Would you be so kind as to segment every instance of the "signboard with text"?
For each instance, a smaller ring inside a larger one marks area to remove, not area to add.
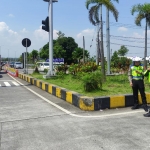
[[[64,58],[54,58],[53,60],[53,64],[64,64]],[[47,59],[46,62],[49,62],[49,59]]]

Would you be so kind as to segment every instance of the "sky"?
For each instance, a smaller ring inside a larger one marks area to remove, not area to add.
[[[48,32],[42,30],[42,20],[45,20],[48,15],[48,2],[44,2],[43,0],[0,0],[0,52],[3,58],[12,57],[19,57],[22,53],[26,51],[26,48],[22,46],[22,41],[25,37],[31,40],[31,46],[27,48],[30,53],[33,49],[39,51],[49,40]],[[91,57],[96,55],[96,37],[97,27],[92,25],[89,21],[88,15],[88,11],[85,6],[85,0],[57,0],[59,1],[53,4],[53,38],[57,40],[57,32],[60,31],[64,33],[66,37],[73,37],[78,45],[79,47],[83,48],[83,35],[85,39],[85,49],[89,51]],[[150,0],[119,0],[119,4],[112,0],[112,1],[119,12],[118,22],[115,21],[114,17],[110,12],[110,40],[111,56],[115,50],[116,51],[120,49],[121,45],[125,45],[129,50],[127,56],[137,56],[144,57],[144,52],[145,20],[142,21],[142,26],[140,27],[136,26],[134,21],[137,14],[131,15],[131,9],[133,5],[138,4],[150,3]],[[107,56],[106,37],[106,10],[103,6],[103,23],[104,27],[103,31],[104,35],[104,53],[105,57]],[[150,56],[150,30],[148,27],[148,56]]]

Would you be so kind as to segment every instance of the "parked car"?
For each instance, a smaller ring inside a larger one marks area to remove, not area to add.
[[[14,68],[18,69],[22,69],[23,68],[23,64],[20,62],[15,62],[14,64]]]
[[[49,63],[47,62],[37,62],[36,64],[39,71],[44,71],[44,69],[49,69]]]
[[[15,62],[10,62],[9,64],[11,68],[15,68],[14,67]]]

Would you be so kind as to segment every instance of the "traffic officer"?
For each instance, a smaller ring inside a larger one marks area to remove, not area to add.
[[[144,68],[141,63],[141,58],[139,57],[135,57],[131,60],[133,60],[133,64],[129,67],[128,77],[129,79],[130,85],[132,88],[133,92],[134,104],[132,108],[130,109],[137,109],[139,108],[138,97],[138,92],[139,90],[142,100],[142,104],[143,102],[142,108],[147,112],[148,112],[148,108],[146,98],[145,91],[144,80],[143,82],[144,74]]]

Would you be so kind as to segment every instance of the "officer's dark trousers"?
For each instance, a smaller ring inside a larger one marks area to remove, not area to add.
[[[145,91],[144,81],[142,80],[134,80],[133,78],[132,82],[133,84],[132,88],[133,90],[134,104],[138,104],[138,89],[140,92],[143,104],[147,104],[146,98]]]

